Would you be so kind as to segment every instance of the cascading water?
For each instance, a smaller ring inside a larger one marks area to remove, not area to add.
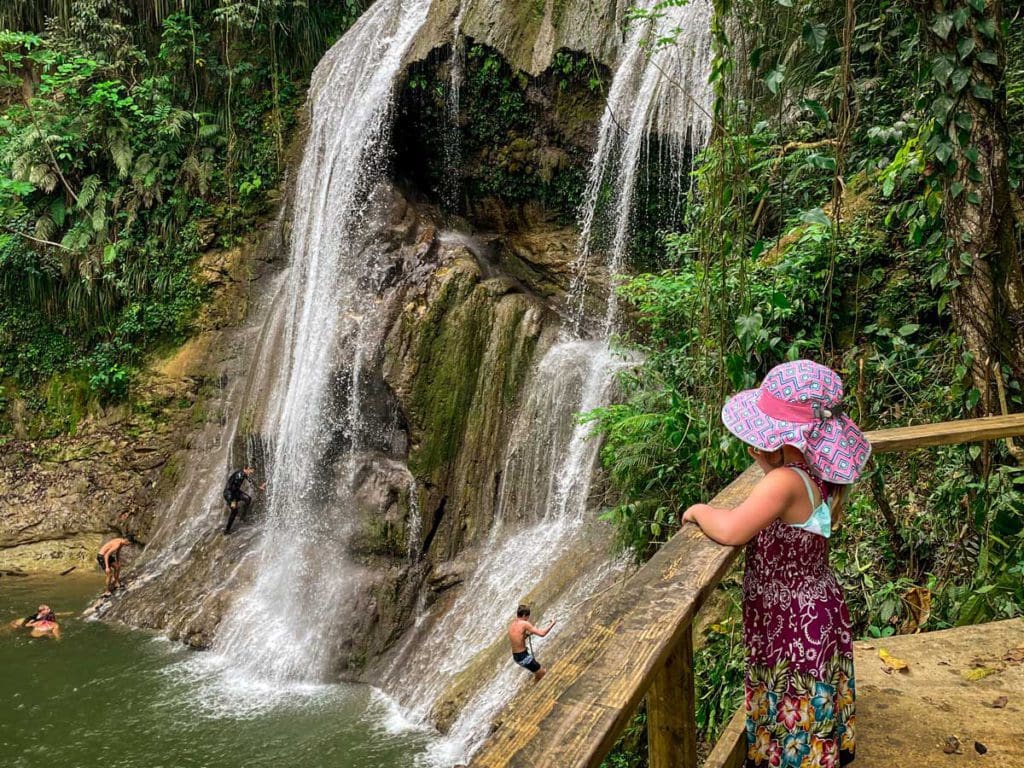
[[[447,610],[411,657],[402,658],[392,671],[394,691],[415,721],[428,722],[434,706],[477,656],[490,650],[517,602],[529,593],[545,602],[548,614],[569,608],[572,602],[585,598],[608,574],[607,553],[604,540],[587,554],[583,532],[592,521],[585,515],[599,443],[588,439],[589,426],[577,423],[577,415],[608,401],[616,372],[629,362],[610,354],[603,342],[577,341],[556,344],[545,354],[531,380],[524,403],[516,420],[502,476],[497,516],[482,557],[454,604]],[[435,744],[430,755],[436,760],[456,759],[468,752],[486,733],[492,718],[524,678],[500,673],[475,690],[470,701],[463,704],[445,740]]]
[[[580,216],[581,235],[570,309],[570,333],[548,350],[534,372],[507,448],[496,521],[478,562],[454,604],[443,613],[412,653],[407,647],[397,656],[388,685],[417,721],[436,719],[438,704],[454,700],[458,711],[444,739],[434,745],[428,759],[439,765],[466,758],[484,738],[496,713],[530,677],[509,662],[503,631],[517,602],[526,596],[545,605],[545,616],[571,621],[572,610],[595,593],[617,565],[607,559],[607,539],[598,534],[599,545],[587,558],[588,520],[586,513],[599,446],[576,416],[609,402],[617,370],[631,363],[610,349],[618,307],[611,290],[596,340],[581,340],[585,272],[596,254],[603,253],[610,277],[622,269],[630,237],[634,197],[652,135],[657,135],[681,184],[685,150],[702,147],[710,133],[708,74],[710,63],[710,4],[705,0],[694,0],[689,5],[667,8],[661,16],[637,25],[630,33],[612,84]],[[465,677],[495,666],[500,670],[481,685],[470,685],[468,694],[461,691]],[[676,33],[679,45],[648,51],[643,42]]]
[[[462,33],[462,24],[466,9],[466,0],[460,0],[458,9],[453,26],[449,80],[445,100],[446,124],[444,134],[444,172],[442,199],[448,211],[453,211],[457,209],[461,185],[460,180],[462,156],[461,129],[459,123],[459,118],[461,107],[461,90],[465,76],[465,39]]]
[[[317,680],[331,677],[337,628],[352,605],[358,585],[358,570],[344,557],[345,519],[336,517],[326,499],[352,498],[357,453],[367,439],[360,394],[364,365],[385,332],[373,298],[388,264],[366,239],[373,192],[384,171],[388,130],[394,87],[406,53],[427,15],[431,0],[378,0],[320,62],[313,76],[310,91],[310,131],[297,180],[287,299],[282,305],[280,335],[285,360],[277,372],[262,430],[271,440],[266,524],[255,550],[260,562],[255,581],[227,612],[213,646],[236,668],[243,668],[262,680]],[[342,459],[333,458],[333,473],[326,458],[340,451]]]
[[[578,333],[582,324],[587,271],[595,255],[602,254],[609,276],[622,271],[632,230],[631,224],[638,182],[644,170],[644,153],[649,151],[651,138],[657,135],[662,145],[658,163],[669,169],[681,191],[687,151],[697,151],[707,144],[711,131],[711,93],[708,81],[711,52],[711,8],[709,0],[694,0],[684,5],[665,8],[656,16],[632,27],[607,98],[580,216],[580,246],[571,293],[574,328]],[[617,304],[614,291],[610,291],[601,332],[606,337],[614,332]],[[647,0],[642,4],[646,11],[653,11],[659,0]],[[673,44],[657,45],[664,38],[676,38]]]

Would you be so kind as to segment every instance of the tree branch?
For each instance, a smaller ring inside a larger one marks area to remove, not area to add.
[[[8,233],[20,236],[28,240],[39,244],[58,248],[69,252],[72,250],[62,245],[62,244],[47,240],[34,237],[23,232],[7,229]]]

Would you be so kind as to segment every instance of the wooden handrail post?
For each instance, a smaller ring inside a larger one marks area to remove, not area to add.
[[[688,626],[677,646],[670,654],[663,667],[655,676],[647,695],[647,721],[650,768],[697,768],[696,708],[693,666],[693,649],[692,626]]]

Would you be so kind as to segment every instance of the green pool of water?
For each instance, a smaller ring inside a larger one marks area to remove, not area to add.
[[[6,768],[178,768],[185,766],[212,768],[268,766],[291,768],[391,768],[415,765],[432,738],[428,734],[387,726],[394,718],[385,702],[368,687],[345,685],[268,686],[234,677],[213,653],[193,651],[153,635],[78,617],[102,587],[99,577],[65,577],[0,577],[0,764]],[[63,640],[35,639],[6,627],[10,621],[31,614],[40,602],[75,615],[60,618]]]

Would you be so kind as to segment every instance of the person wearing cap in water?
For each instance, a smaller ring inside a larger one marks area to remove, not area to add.
[[[60,640],[60,629],[54,612],[47,604],[41,604],[38,608],[36,613],[26,618],[12,622],[12,628],[18,628],[22,627],[31,629],[31,637],[42,637],[51,636]]]
[[[527,648],[527,641],[530,636],[545,637],[557,622],[553,619],[545,629],[541,629],[531,624],[529,620],[531,612],[530,607],[522,604],[517,607],[516,617],[510,624],[508,628],[508,636],[510,641],[513,659],[515,663],[534,674],[534,682],[539,682],[547,672]]]

